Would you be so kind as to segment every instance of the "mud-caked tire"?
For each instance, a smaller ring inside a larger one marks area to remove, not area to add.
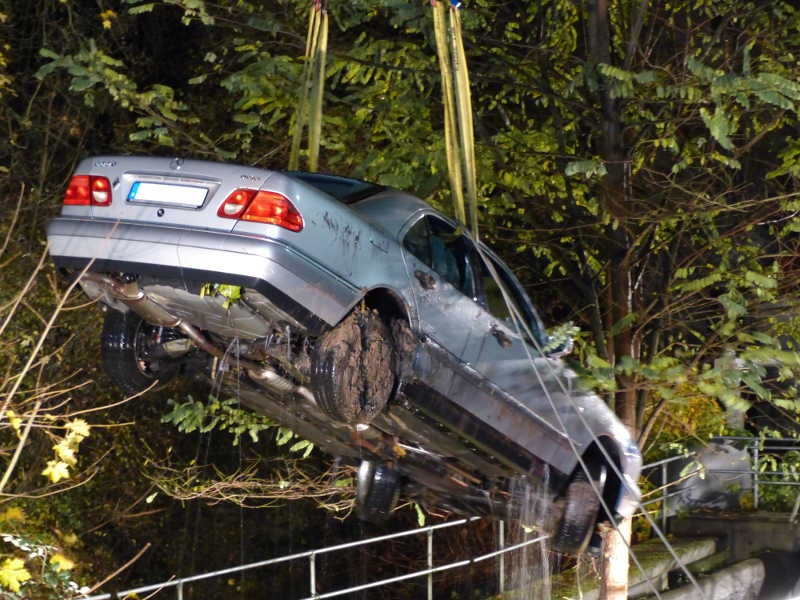
[[[167,384],[178,372],[181,363],[153,356],[153,351],[155,336],[163,335],[164,329],[150,324],[144,321],[133,311],[123,312],[109,309],[106,313],[101,338],[101,356],[103,369],[110,379],[127,395],[134,395],[146,389],[158,379],[159,385]]]
[[[348,424],[369,423],[388,403],[396,383],[394,350],[390,331],[375,310],[364,310],[356,309],[335,327],[321,336],[315,346],[311,359],[311,384],[320,408],[334,420]]]
[[[379,523],[386,520],[395,506],[399,495],[400,479],[398,472],[386,464],[377,462],[363,460],[359,468],[357,478],[357,515],[362,520],[374,523]]]
[[[594,531],[601,505],[599,494],[602,494],[605,483],[606,473],[606,466],[590,466],[590,471],[594,484],[594,488],[580,464],[573,475],[565,493],[564,502],[564,509],[553,538],[553,549],[561,553],[573,555],[578,555],[585,549]]]

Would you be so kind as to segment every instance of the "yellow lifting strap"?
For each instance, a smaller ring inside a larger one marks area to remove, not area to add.
[[[443,93],[445,140],[451,192],[455,206],[456,217],[463,223],[467,223],[465,203],[469,206],[470,227],[474,239],[478,239],[477,191],[472,106],[468,72],[462,37],[459,9],[460,3],[455,1],[431,0],[433,8],[435,36],[441,74]],[[444,14],[449,8],[449,23]]]
[[[299,166],[299,157],[302,134],[306,124],[306,116],[308,112],[308,169],[312,172],[317,171],[321,133],[322,110],[328,35],[327,2],[323,7],[322,0],[314,0],[310,12],[304,59],[303,79],[301,91],[295,114],[289,164],[289,170],[297,170]]]

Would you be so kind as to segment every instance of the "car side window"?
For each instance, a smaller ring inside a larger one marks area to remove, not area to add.
[[[502,285],[508,294],[513,308],[527,324],[534,336],[541,341],[543,339],[538,320],[531,311],[529,304],[523,292],[515,281],[509,274],[505,267],[487,255],[486,259],[490,262]],[[485,264],[481,264],[480,277],[485,307],[494,317],[506,323],[509,327],[513,328],[513,320],[511,316],[511,311],[503,296],[502,290],[489,269]]]
[[[456,229],[446,222],[431,216],[426,216],[421,219],[409,230],[404,239],[404,247],[421,261],[470,298],[477,299],[476,270],[479,258],[469,239]]]

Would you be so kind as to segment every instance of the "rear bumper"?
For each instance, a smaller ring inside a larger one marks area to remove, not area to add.
[[[102,272],[129,272],[179,284],[191,290],[191,284],[210,282],[237,285],[257,290],[315,334],[338,322],[360,298],[359,289],[317,264],[286,244],[266,238],[167,226],[120,223],[82,218],[59,217],[50,221],[47,234],[50,253],[57,267],[82,268],[91,261],[90,270]]]

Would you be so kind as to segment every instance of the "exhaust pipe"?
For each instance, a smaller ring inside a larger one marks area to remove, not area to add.
[[[184,333],[197,347],[211,355],[224,360],[225,352],[209,341],[196,327],[173,315],[165,308],[153,300],[140,288],[135,280],[127,281],[120,281],[106,275],[94,272],[86,272],[81,279],[93,283],[114,299],[125,304],[145,321],[154,325],[177,329]],[[316,405],[316,401],[312,392],[304,386],[297,385],[277,373],[272,369],[246,359],[239,359],[236,364],[246,369],[249,375],[255,380],[280,394],[293,393]]]

